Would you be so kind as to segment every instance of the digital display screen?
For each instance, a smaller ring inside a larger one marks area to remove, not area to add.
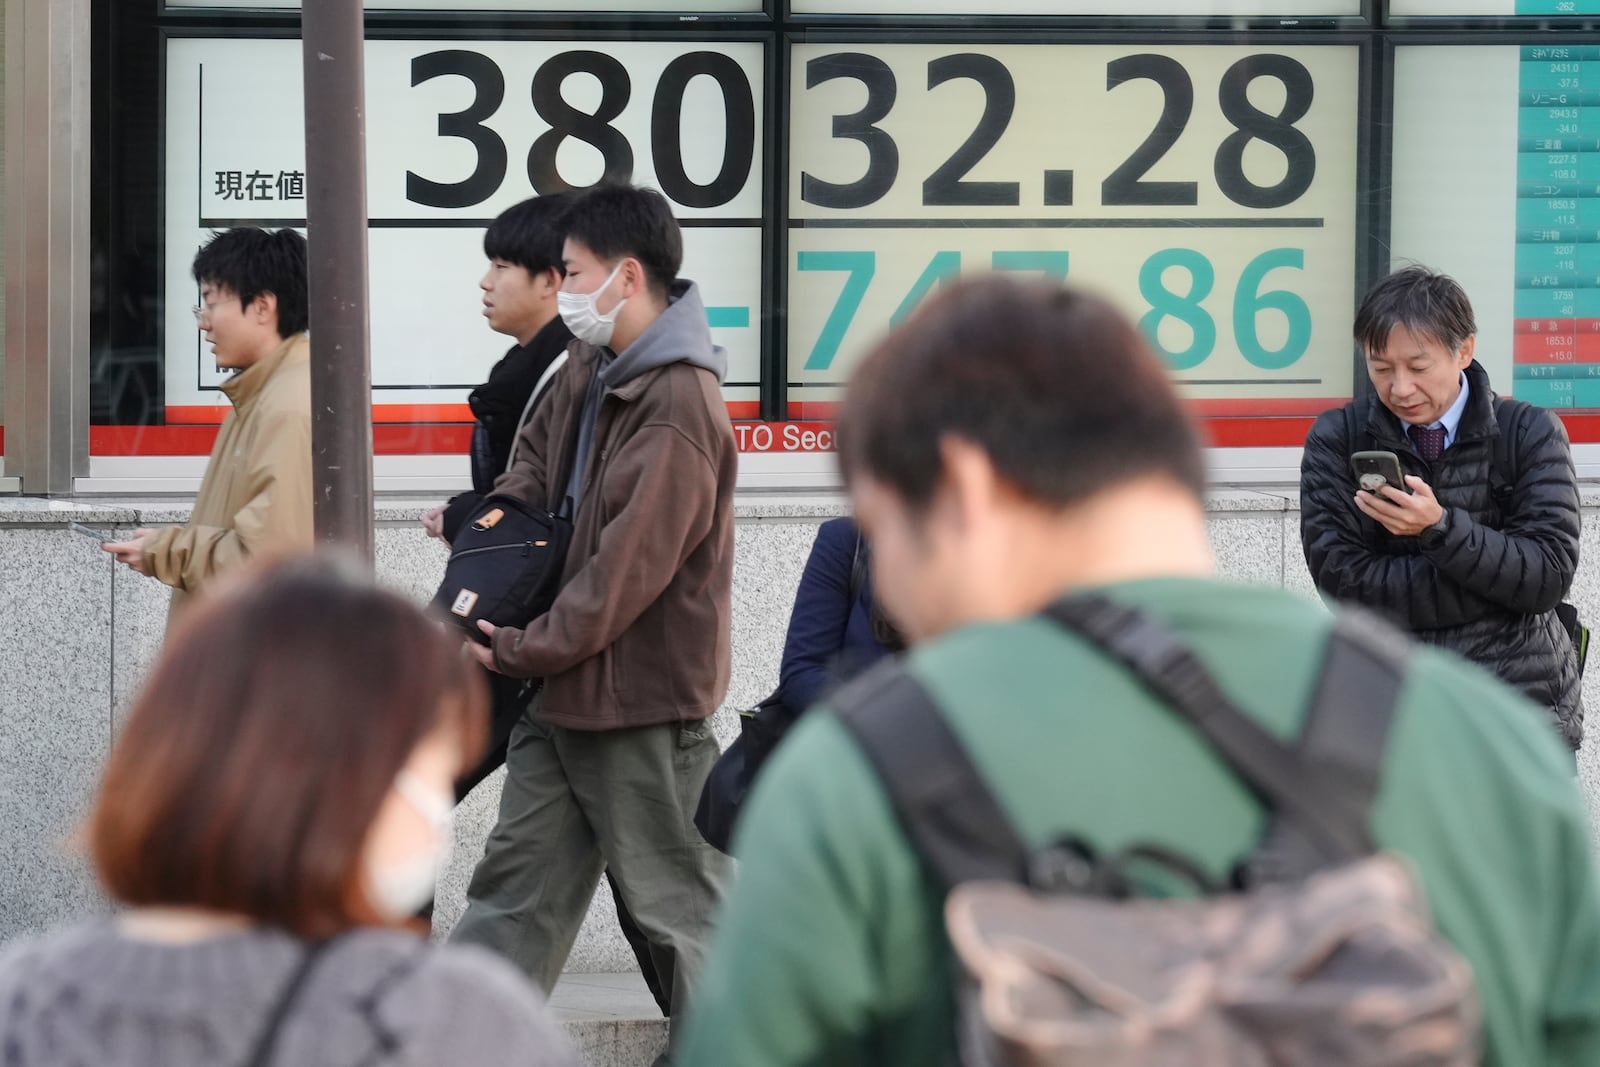
[[[729,351],[728,399],[758,400],[763,315],[765,45],[759,42],[668,41],[368,41],[365,52],[372,379],[378,403],[460,402],[511,342],[490,332],[481,318],[482,234],[493,215],[523,198],[613,178],[654,186],[667,196],[684,227],[684,276],[700,283],[714,339]],[[187,407],[227,404],[216,389],[222,379],[189,315],[198,290],[189,272],[194,252],[212,231],[236,225],[304,226],[306,193],[300,41],[196,38],[169,41],[166,89],[166,248],[165,389],[170,421]]]
[[[444,13],[453,16],[476,12],[517,13],[538,13],[560,11],[578,11],[591,14],[597,11],[648,14],[671,14],[686,11],[740,13],[763,11],[760,0],[677,0],[608,0],[605,8],[581,5],[573,0],[473,0],[458,6],[451,6],[444,0],[375,0],[364,7],[368,13],[391,11],[424,11]],[[188,11],[200,9],[226,11],[298,11],[303,4],[292,0],[166,0],[167,10]]]
[[[833,398],[864,350],[939,287],[967,271],[992,270],[1066,279],[1104,292],[1133,316],[1162,351],[1186,392],[1212,414],[1316,412],[1350,393],[1356,235],[1359,51],[1355,46],[1025,44],[980,46],[810,43],[792,46],[789,125],[788,375],[791,401]]]
[[[792,0],[791,9],[796,15],[825,14],[868,14],[894,16],[960,15],[1027,15],[1050,16],[1276,18],[1291,20],[1300,18],[1360,16],[1360,0],[1213,0],[1205,5],[1173,0],[998,0],[993,4],[976,5],[970,0],[850,0]]]
[[[1579,16],[1589,14],[1600,14],[1600,0],[1445,0],[1390,0],[1388,10],[1390,16],[1400,18],[1434,18],[1438,19],[1481,18],[1503,19],[1519,16]]]
[[[1456,277],[1472,302],[1478,329],[1475,353],[1497,391],[1555,410],[1600,409],[1600,46],[1549,42],[1523,44],[1396,47],[1391,266],[1418,262]]]

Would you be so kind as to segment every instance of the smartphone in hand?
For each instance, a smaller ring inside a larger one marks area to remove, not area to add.
[[[1350,456],[1350,462],[1360,488],[1374,495],[1379,495],[1379,490],[1385,485],[1404,493],[1411,492],[1404,482],[1403,473],[1398,455],[1392,451],[1382,450],[1358,451]]]
[[[93,528],[73,521],[69,527],[72,532],[91,538],[102,544],[117,541],[118,537],[113,532]]]

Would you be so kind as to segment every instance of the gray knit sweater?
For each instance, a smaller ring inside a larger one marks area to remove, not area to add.
[[[246,1067],[279,996],[304,953],[301,943],[280,932],[250,929],[183,946],[137,941],[122,934],[114,920],[105,918],[43,940],[10,946],[0,958],[0,1066],[9,1067]],[[335,940],[315,964],[284,1021],[271,1063],[280,1067],[340,1067],[406,1065],[410,1067],[572,1067],[578,1062],[531,986],[505,961],[477,948],[431,946],[404,932],[366,928]]]

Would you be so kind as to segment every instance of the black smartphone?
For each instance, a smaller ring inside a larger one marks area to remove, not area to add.
[[[1359,451],[1351,455],[1350,462],[1360,488],[1375,495],[1385,484],[1401,492],[1411,493],[1404,481],[1402,469],[1398,455],[1391,450]]]

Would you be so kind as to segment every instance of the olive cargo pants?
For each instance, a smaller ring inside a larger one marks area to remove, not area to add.
[[[675,973],[670,996],[673,1017],[679,1016],[701,968],[728,871],[728,859],[704,842],[692,821],[700,791],[719,751],[708,722],[676,723],[614,731],[575,731],[538,722],[536,699],[513,730],[506,758],[507,771],[498,818],[468,888],[466,909],[450,940],[484,945],[510,958],[548,993],[559,977],[603,871],[609,870],[628,910],[653,947],[672,952]]]

